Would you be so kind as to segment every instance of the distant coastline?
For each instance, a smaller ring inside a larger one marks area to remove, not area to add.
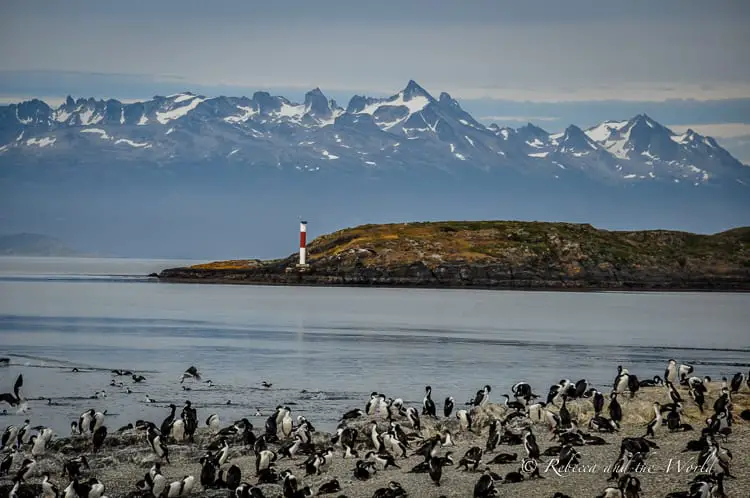
[[[63,241],[57,238],[43,234],[25,233],[0,234],[0,256],[55,257],[87,257],[88,255],[70,247]]]
[[[242,260],[217,262],[187,267],[165,269],[156,276],[162,282],[181,283],[429,288],[463,289],[594,291],[750,291],[750,228],[739,228],[712,235],[702,235],[667,230],[618,232],[601,230],[585,224],[496,221],[441,222],[359,226],[319,237],[308,246],[308,265],[302,271],[297,266],[297,254],[278,260]]]

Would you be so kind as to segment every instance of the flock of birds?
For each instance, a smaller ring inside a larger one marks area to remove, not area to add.
[[[734,417],[732,399],[746,386],[750,391],[750,374],[737,373],[729,380],[722,378],[722,386],[711,407],[706,402],[710,378],[694,376],[692,366],[669,360],[663,376],[640,380],[620,365],[606,403],[605,395],[583,379],[575,383],[564,379],[550,387],[545,399],[534,393],[530,384],[521,381],[512,386],[511,395],[503,394],[503,418],[494,417],[488,407],[492,387],[486,384],[459,409],[452,396],[445,399],[439,416],[430,385],[426,387],[421,409],[374,391],[364,406],[344,413],[336,431],[330,438],[317,436],[313,424],[302,415],[293,418],[290,407],[279,405],[267,418],[259,435],[247,417],[223,427],[218,414],[208,414],[203,432],[197,410],[188,399],[178,415],[175,403],[160,425],[143,419],[116,430],[116,438],[135,434],[153,452],[153,466],[134,484],[131,496],[174,498],[189,495],[200,489],[226,489],[234,498],[263,498],[263,484],[280,484],[284,498],[301,498],[338,493],[343,498],[341,482],[335,477],[319,482],[315,490],[301,481],[325,475],[338,455],[353,462],[352,479],[365,482],[390,468],[400,469],[405,459],[419,455],[421,461],[407,472],[413,474],[426,474],[433,485],[440,488],[445,466],[473,472],[483,469],[472,490],[475,498],[497,496],[498,486],[543,477],[539,472],[543,456],[557,459],[556,468],[573,468],[582,461],[578,446],[608,444],[599,434],[620,432],[624,419],[620,397],[634,398],[640,389],[664,389],[666,403],[654,402],[652,419],[645,425],[643,437],[622,437],[617,459],[611,467],[610,484],[598,496],[604,498],[637,498],[642,494],[638,470],[658,445],[653,440],[658,431],[689,431],[696,430],[682,419],[688,402],[707,415],[698,439],[689,441],[685,450],[698,452],[697,466],[711,463],[709,471],[694,476],[684,492],[668,494],[668,498],[725,496],[724,479],[731,476],[732,453],[722,445],[731,434]],[[78,456],[63,458],[62,475],[70,480],[62,490],[52,482],[49,471],[41,473],[42,498],[103,498],[107,486],[90,473],[89,458],[96,458],[110,435],[105,424],[107,413],[91,408],[71,423],[71,441],[78,441]],[[23,490],[48,452],[54,433],[49,427],[32,427],[27,419],[22,426],[9,425],[2,434],[0,476],[12,476],[11,498],[31,495]],[[169,481],[162,472],[162,466],[172,465],[170,451],[176,444],[200,447],[200,473]],[[455,417],[459,432],[470,438],[480,438],[483,426],[489,426],[485,444],[468,448],[461,458],[453,459],[456,443],[448,422]],[[568,406],[579,399],[593,404],[593,413],[584,432]],[[12,393],[0,394],[0,400],[23,411],[27,402],[22,392],[23,376],[19,374]],[[399,482],[391,479],[387,486],[377,489],[372,498],[389,498],[409,495]],[[238,454],[254,454],[254,485],[247,481],[247,471],[230,461]],[[534,424],[542,424],[557,443],[541,452],[536,439]],[[518,464],[518,470],[499,475],[489,465]],[[192,365],[179,380],[201,381],[199,370]],[[502,445],[523,447],[525,454],[519,461],[517,453],[497,452]],[[146,381],[131,372],[112,370],[116,376],[131,375],[136,383]],[[277,470],[287,458],[294,469]],[[299,454],[306,458],[294,468],[291,463]],[[750,420],[750,409],[740,412],[741,419]],[[690,400],[684,399],[677,387],[688,393]],[[568,498],[559,492],[552,498]]]

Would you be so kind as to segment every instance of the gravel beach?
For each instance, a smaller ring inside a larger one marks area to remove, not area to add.
[[[501,476],[518,470],[525,453],[523,444],[511,445],[501,444],[492,452],[486,453],[476,471],[458,469],[459,460],[471,446],[485,447],[491,418],[502,419],[509,413],[505,406],[490,403],[482,408],[475,408],[473,432],[461,429],[455,415],[435,420],[422,416],[421,436],[425,438],[446,430],[452,432],[455,445],[440,448],[439,454],[453,453],[455,464],[445,468],[438,488],[428,474],[407,472],[425,459],[412,455],[420,443],[413,441],[407,458],[395,458],[400,468],[379,469],[367,482],[355,479],[353,471],[356,459],[344,459],[340,446],[335,446],[335,457],[329,468],[320,475],[306,476],[304,467],[305,455],[297,454],[294,460],[279,457],[274,467],[279,471],[292,470],[301,486],[309,486],[314,494],[322,483],[337,477],[342,490],[328,496],[372,497],[377,489],[387,487],[390,481],[397,481],[411,497],[470,497],[484,469],[489,468]],[[537,421],[532,428],[542,454],[538,467],[541,478],[528,479],[518,483],[496,483],[497,496],[553,497],[558,492],[571,497],[595,497],[614,482],[608,480],[611,465],[617,460],[623,436],[645,436],[649,407],[654,400],[663,400],[665,391],[660,387],[638,391],[635,399],[623,399],[624,424],[619,432],[614,434],[598,433],[608,444],[577,446],[582,459],[576,467],[567,469],[556,466],[554,457],[544,456],[545,449],[557,444],[544,422]],[[61,477],[62,461],[82,453],[88,456],[92,469],[83,475],[96,477],[106,485],[106,495],[110,497],[151,496],[137,490],[135,484],[148,470],[156,459],[146,440],[144,432],[134,430],[118,435],[110,434],[99,452],[92,454],[90,437],[54,438],[46,454],[40,457],[34,473],[21,488],[18,496],[40,496],[41,472],[48,471],[60,490],[69,484],[67,478]],[[687,398],[683,421],[693,425],[693,431],[671,432],[665,426],[658,429],[653,440],[659,447],[650,452],[643,468],[631,473],[640,479],[643,497],[663,497],[672,492],[686,491],[690,480],[701,472],[695,468],[699,452],[685,450],[688,441],[698,439],[719,390],[715,387],[709,394],[706,413],[702,416]],[[745,498],[750,495],[750,424],[738,415],[750,405],[750,395],[746,391],[733,396],[735,417],[732,432],[726,439],[719,438],[720,444],[732,453],[731,472],[734,477],[725,479],[725,496]],[[197,480],[192,496],[230,496],[228,489],[203,489],[200,485],[201,466],[198,459],[206,453],[205,446],[216,437],[202,426],[196,434],[195,443],[169,443],[170,464],[163,462],[161,470],[169,483],[192,474]],[[228,461],[221,468],[237,465],[242,473],[242,481],[256,484],[255,459],[252,447],[244,447],[240,441],[231,443]],[[362,459],[371,448],[368,435],[372,419],[376,420],[381,431],[389,426],[384,417],[376,415],[359,419],[348,425],[361,430],[357,445]],[[592,403],[585,398],[568,403],[571,413],[582,431],[594,433],[587,425],[592,413]],[[486,463],[500,453],[517,454],[517,461],[499,465]],[[265,484],[260,486],[266,497],[282,496],[282,485]],[[321,449],[330,446],[330,435],[315,431],[313,441]],[[266,417],[247,417],[254,425],[254,434],[261,435]],[[11,486],[11,475],[0,478],[0,496],[6,496]],[[407,434],[413,432],[407,420],[400,418],[399,422]],[[207,414],[198,414],[203,426]],[[314,414],[304,414],[314,423]],[[276,450],[278,446],[272,443],[268,448]],[[154,420],[158,427],[162,420]]]

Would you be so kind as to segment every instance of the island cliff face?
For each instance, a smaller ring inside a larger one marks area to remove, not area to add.
[[[652,231],[605,231],[583,224],[500,221],[467,221],[369,225],[346,229],[319,237],[308,246],[309,270],[301,272],[296,269],[297,255],[270,261],[250,260],[217,262],[185,268],[165,269],[158,276],[161,281],[180,282],[310,285],[341,285],[518,289],[707,290],[750,290],[750,227],[739,228],[712,235],[660,230]]]

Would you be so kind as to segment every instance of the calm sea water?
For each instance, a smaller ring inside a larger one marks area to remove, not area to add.
[[[669,357],[696,364],[696,373],[718,377],[750,368],[750,294],[696,293],[579,293],[240,286],[157,283],[143,275],[185,262],[165,261],[44,258],[0,258],[0,356],[11,357],[11,366],[0,368],[0,392],[9,392],[18,373],[24,373],[25,395],[31,399],[27,415],[8,408],[0,423],[20,423],[28,416],[34,425],[50,425],[60,436],[69,433],[69,423],[87,408],[106,409],[111,430],[143,417],[159,423],[169,413],[165,405],[192,400],[202,421],[213,412],[227,422],[246,416],[252,418],[258,407],[264,415],[281,403],[290,405],[295,414],[303,414],[321,429],[332,430],[342,411],[363,406],[372,390],[420,404],[425,384],[430,384],[439,407],[449,394],[461,404],[486,383],[493,387],[491,399],[498,399],[515,381],[528,380],[541,395],[559,378],[587,378],[597,386],[610,387],[619,363],[643,379],[661,373]],[[148,378],[139,385],[124,377],[117,378],[134,392],[110,385],[113,368],[130,369]],[[186,380],[192,391],[181,390],[180,373],[193,364],[216,386]],[[108,394],[105,399],[86,399],[102,389]],[[274,383],[269,390],[259,385],[263,380]],[[145,404],[146,394],[157,402]]]

